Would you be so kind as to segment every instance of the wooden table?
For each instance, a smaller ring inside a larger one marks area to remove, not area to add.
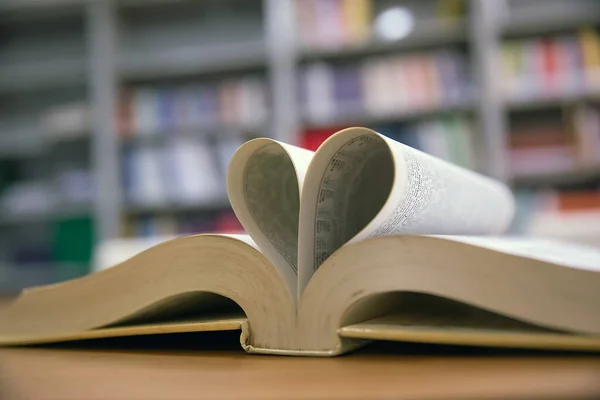
[[[78,344],[78,347],[14,348],[0,349],[0,399],[195,399],[199,398],[222,399],[281,399],[285,398],[384,399],[409,398],[413,399],[468,398],[600,398],[600,357],[515,352],[511,354],[476,349],[405,345],[376,345],[346,356],[327,359],[246,355],[238,348],[236,332],[231,334],[224,344],[205,334],[196,337],[172,335],[165,342],[164,338],[157,339],[160,346],[145,339],[130,339]]]

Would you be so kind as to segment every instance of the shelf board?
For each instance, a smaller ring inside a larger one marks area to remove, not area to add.
[[[222,198],[196,204],[176,204],[178,203],[159,205],[150,205],[152,206],[130,204],[124,207],[125,213],[133,216],[147,214],[173,214],[193,212],[204,211],[219,211],[231,208],[229,201],[225,196]]]
[[[600,100],[600,90],[590,90],[583,92],[566,92],[550,94],[533,98],[520,99],[516,98],[510,98],[505,101],[506,107],[512,111],[521,111],[536,110],[559,107],[577,102],[592,101]]]
[[[120,136],[120,144],[123,146],[160,146],[172,140],[179,138],[194,138],[211,142],[227,139],[247,139],[251,133],[259,133],[267,131],[267,123],[254,125],[225,125],[221,124],[209,126],[210,125],[182,130],[175,129],[151,134],[135,134],[128,136]]]
[[[0,11],[6,12],[11,11],[29,11],[33,9],[43,8],[44,9],[54,9],[63,7],[78,6],[83,6],[88,2],[85,0],[3,0],[0,4]]]
[[[57,208],[51,211],[46,212],[22,213],[9,215],[3,211],[3,213],[0,217],[0,228],[4,227],[8,227],[16,225],[46,223],[55,219],[62,218],[79,217],[77,216],[90,215],[93,211],[91,206],[79,205],[74,205],[69,207],[65,206]]]
[[[85,135],[54,137],[40,137],[40,135],[21,135],[23,136],[14,135],[6,136],[0,135],[0,159],[24,159],[41,156],[59,147],[77,144],[87,143],[91,138],[90,133]]]
[[[516,13],[505,23],[501,29],[502,35],[508,37],[514,36],[550,34],[567,30],[573,30],[586,25],[598,25],[600,22],[600,7],[594,6],[587,6],[585,7],[572,5],[569,9],[553,10],[552,7],[547,7],[543,10],[537,9],[523,10]]]
[[[321,120],[313,119],[306,117],[303,119],[305,128],[318,128],[348,125],[369,125],[381,123],[406,121],[431,117],[441,114],[450,113],[462,113],[473,112],[475,108],[474,102],[464,102],[416,109],[400,110],[393,112],[374,114],[363,111],[355,112],[341,113],[334,117]]]
[[[184,47],[167,49],[146,54],[136,54],[132,52],[128,52],[123,55],[119,63],[119,72],[122,78],[128,80],[141,80],[171,78],[181,76],[192,76],[206,74],[241,71],[266,67],[267,61],[265,42],[250,42],[210,48],[206,47]]]
[[[375,54],[409,50],[432,46],[438,47],[466,42],[468,37],[467,33],[466,24],[461,20],[456,21],[437,21],[429,23],[425,21],[419,24],[411,34],[400,40],[391,41],[373,40],[368,42],[340,47],[330,48],[301,48],[299,52],[299,58],[306,60],[360,57]]]
[[[547,186],[577,184],[595,181],[600,181],[600,163],[596,165],[582,166],[567,170],[550,172],[537,174],[527,174],[517,175],[512,178],[511,181],[514,186],[526,187]]]
[[[0,65],[0,93],[13,93],[27,91],[35,91],[65,87],[74,87],[84,85],[86,77],[86,66],[83,58],[81,59],[51,60],[40,62],[17,63],[8,65]]]
[[[44,151],[44,144],[39,135],[25,134],[20,133],[15,135],[11,134],[0,134],[0,159],[13,158],[26,158],[38,156]]]

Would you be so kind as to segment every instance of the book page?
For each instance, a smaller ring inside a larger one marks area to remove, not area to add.
[[[445,239],[474,245],[505,253],[560,265],[573,268],[600,272],[600,249],[592,247],[548,239],[523,237],[467,236],[456,236],[438,236]]]
[[[370,237],[397,234],[487,234],[500,233],[508,227],[514,211],[514,201],[510,190],[503,184],[431,156],[397,142],[366,128],[349,128],[331,137],[319,148],[307,173],[301,202],[299,234],[299,287],[301,291],[312,275],[329,256],[345,243],[360,241]]]
[[[255,139],[243,145],[235,154],[230,164],[227,177],[227,189],[232,208],[245,229],[265,255],[284,277],[295,297],[297,282],[298,228],[300,193],[308,165],[312,158],[313,152],[269,139]]]

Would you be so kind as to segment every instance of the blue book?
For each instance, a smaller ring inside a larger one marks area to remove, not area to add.
[[[357,66],[349,65],[334,68],[334,79],[333,88],[334,102],[336,110],[336,114],[346,114],[358,111],[362,111],[362,97],[363,95],[362,82],[359,69]]]
[[[172,135],[176,126],[174,93],[172,89],[168,88],[162,88],[158,90],[158,113],[159,135]]]

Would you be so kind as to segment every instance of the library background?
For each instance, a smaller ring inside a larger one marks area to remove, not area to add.
[[[181,234],[213,231],[238,233],[241,229],[226,200],[224,174],[232,152],[248,138],[266,136],[314,149],[338,128],[363,125],[424,151],[507,182],[515,191],[519,208],[512,233],[561,238],[600,246],[600,2],[593,0],[28,0],[1,0],[0,11],[0,293],[13,293],[24,287],[61,281],[91,272],[100,245],[121,238],[138,238],[144,244]]]

